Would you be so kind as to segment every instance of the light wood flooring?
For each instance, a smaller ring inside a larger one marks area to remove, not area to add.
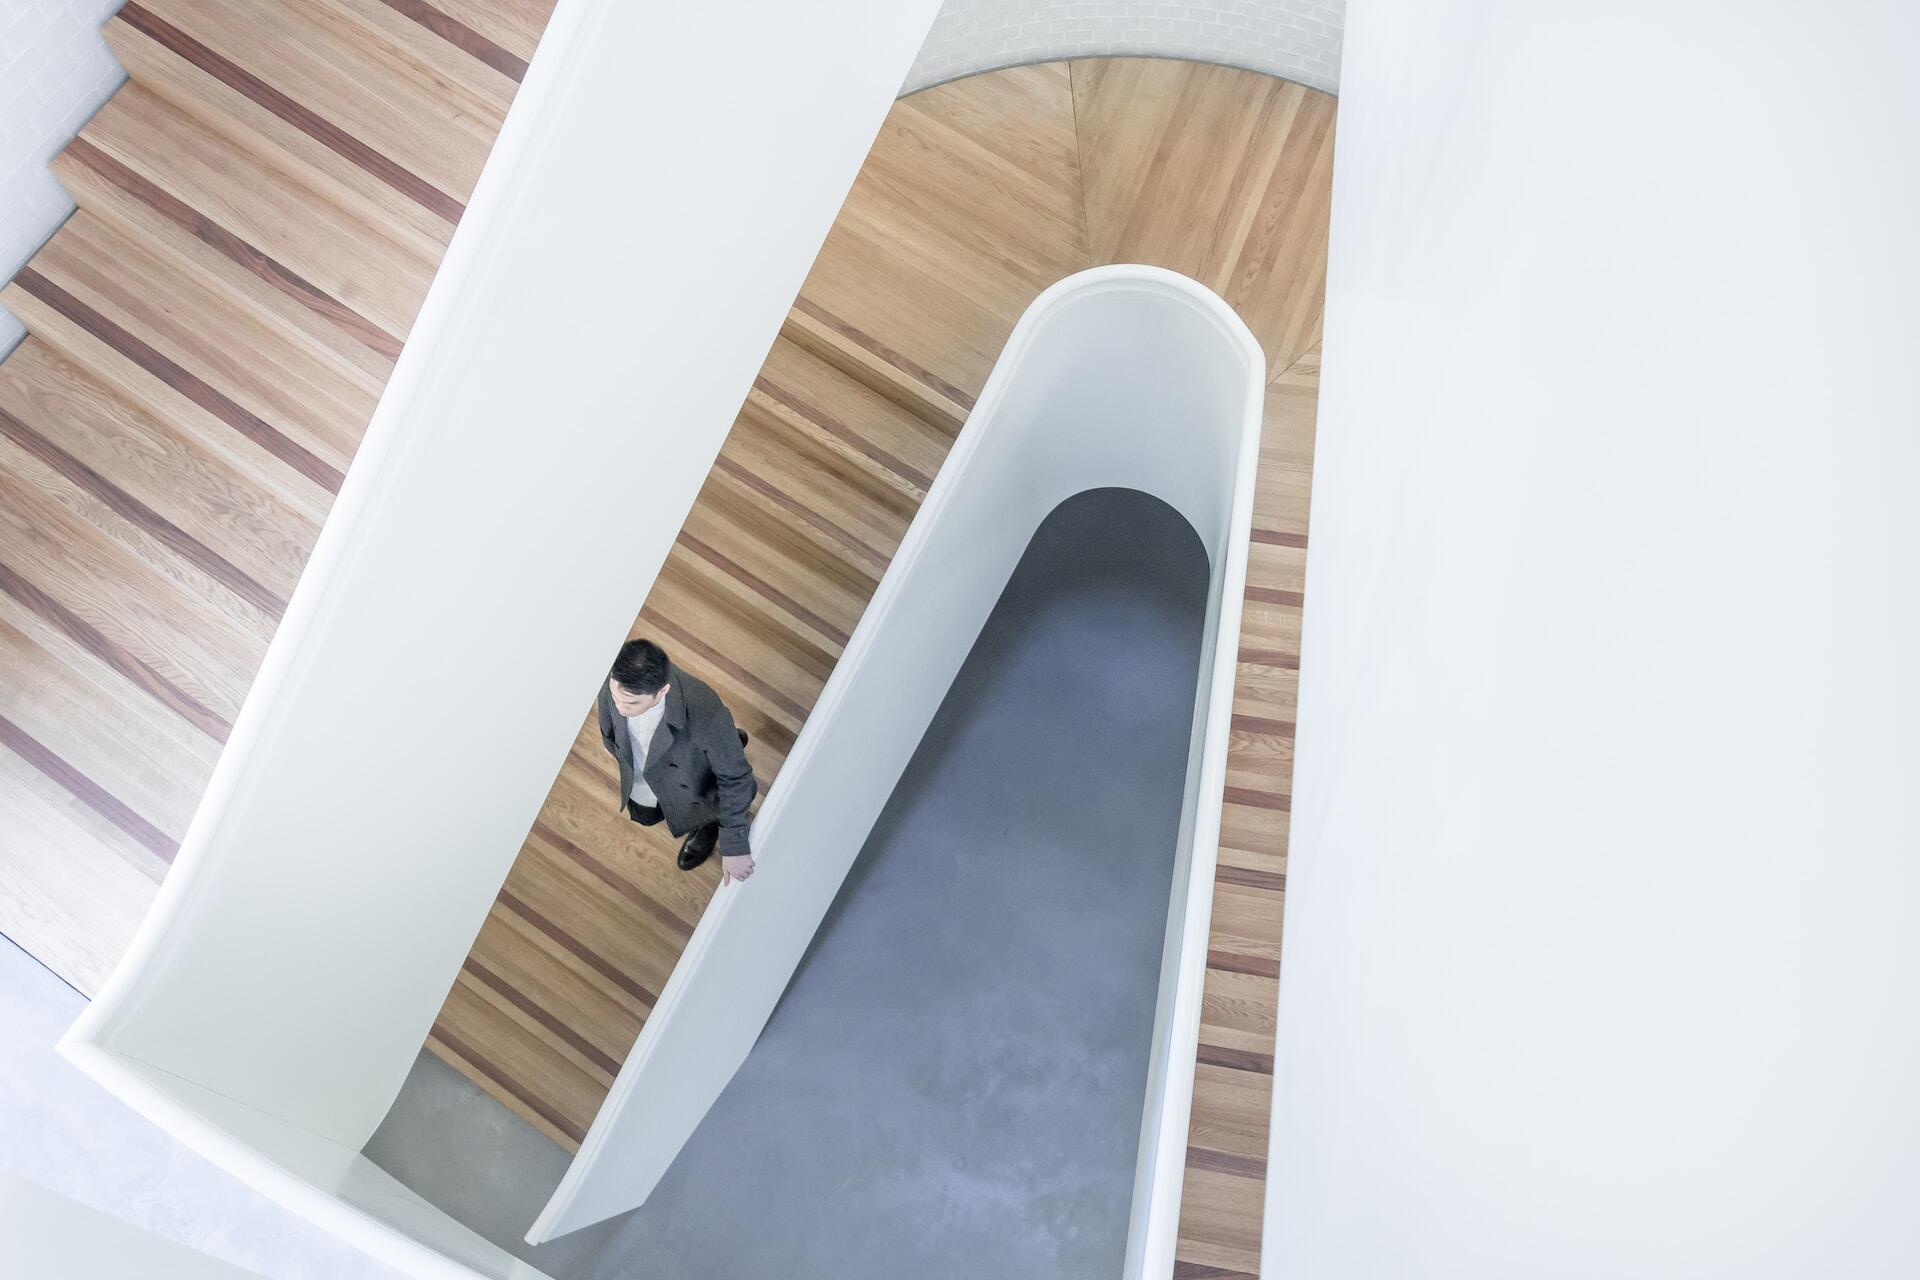
[[[1,295],[32,335],[0,368],[0,929],[89,993],[118,957],[172,854],[544,23],[546,0],[131,0],[107,30],[132,78],[55,165],[81,209]],[[1182,1276],[1236,1277],[1257,1270],[1332,135],[1333,100],[1280,80],[1198,64],[1131,59],[1048,64],[973,77],[905,98],[894,109],[635,626],[720,690],[755,740],[748,751],[764,786],[775,774],[1014,323],[1034,294],[1065,274],[1099,262],[1146,261],[1195,275],[1237,307],[1263,341],[1272,371],[1179,1255]],[[566,1146],[582,1136],[714,886],[714,872],[675,872],[669,841],[618,816],[612,770],[583,707],[582,730],[434,1029],[429,1047]]]

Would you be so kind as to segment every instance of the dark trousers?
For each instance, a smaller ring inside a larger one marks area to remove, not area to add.
[[[657,825],[665,819],[661,808],[641,805],[630,797],[627,801],[627,811],[631,820],[643,826]],[[695,847],[710,846],[717,841],[719,826],[717,821],[704,825],[694,833]]]

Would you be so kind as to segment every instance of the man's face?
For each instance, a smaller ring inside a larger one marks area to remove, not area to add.
[[[636,693],[610,678],[608,685],[616,711],[627,717],[637,716],[653,708],[666,696],[671,685],[664,685],[653,694],[644,695]]]

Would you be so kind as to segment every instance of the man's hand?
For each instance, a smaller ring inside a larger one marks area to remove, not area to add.
[[[751,876],[755,868],[754,859],[749,855],[722,856],[722,885],[737,881],[743,882]]]

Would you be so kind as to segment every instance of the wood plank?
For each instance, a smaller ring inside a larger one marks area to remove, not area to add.
[[[1189,1165],[1183,1194],[1181,1232],[1176,1245],[1176,1262],[1220,1270],[1192,1272],[1200,1276],[1253,1276],[1258,1274],[1264,1179]]]
[[[568,1149],[577,1149],[585,1131],[573,1117],[594,1111],[604,1090],[589,1072],[571,1064],[563,1055],[543,1050],[544,1038],[507,1014],[493,993],[477,983],[457,980],[431,1034],[428,1046],[497,1099]]]
[[[327,465],[233,403],[225,401],[129,333],[109,329],[104,318],[92,315],[75,299],[57,300],[58,287],[47,281],[30,289],[24,281],[36,278],[30,265],[0,292],[0,301],[25,323],[34,339],[128,406],[128,412],[166,424],[170,433],[193,441],[287,507],[309,517],[315,527],[329,506],[338,477]]]
[[[821,324],[857,333],[856,341],[904,379],[921,383],[946,400],[970,408],[1016,319],[1041,288],[1089,264],[1081,219],[1072,87],[1060,64],[962,79],[903,99],[890,114],[802,291],[801,308]]]
[[[100,478],[150,508],[163,522],[227,561],[283,602],[289,595],[317,535],[321,511],[295,508],[266,487],[258,475],[241,471],[198,440],[180,435],[174,425],[124,400],[35,338],[28,338],[0,368],[0,411]]]
[[[375,387],[383,386],[400,351],[400,341],[209,218],[159,189],[82,139],[76,139],[52,161],[52,172],[80,207],[223,296],[228,303],[258,320],[301,333],[315,359],[333,361],[343,376],[369,378]]]
[[[0,564],[11,576],[9,594],[42,596],[73,628],[84,627],[156,675],[154,690],[190,720],[224,736],[263,653],[274,622],[227,588],[124,520],[9,441],[0,438]]]
[[[438,26],[435,12],[497,44],[523,60],[530,60],[553,9],[553,0],[387,0],[403,12],[421,14],[417,20]]]
[[[131,939],[157,891],[157,882],[138,869],[139,848],[122,832],[84,806],[14,752],[0,746],[0,812],[6,816],[5,892],[0,893],[0,931],[88,998],[97,992]]]
[[[219,393],[337,472],[343,474],[378,398],[381,381],[316,357],[304,336],[250,313],[82,209],[76,212],[35,256],[33,270]]]
[[[184,833],[213,767],[220,742],[150,694],[111,653],[99,652],[9,589],[11,582],[0,574],[0,661],[8,675],[0,691],[0,714],[39,749],[17,743],[15,752],[36,760],[45,752],[85,778],[78,786],[63,784],[68,793],[120,832],[140,853],[132,859],[145,876],[158,880]]]
[[[204,214],[389,333],[404,337],[430,282],[436,260],[400,236],[392,219],[377,221],[331,197],[329,184],[288,156],[254,148],[238,132],[223,132],[163,99],[135,79],[122,88],[81,131],[87,141],[157,187]]]
[[[585,1046],[576,1054],[590,1066],[616,1071],[652,1005],[615,985],[597,980],[594,970],[532,923],[503,906],[496,906],[497,926],[483,931],[469,960],[478,966],[480,981],[507,988],[525,997]]]
[[[925,494],[957,431],[947,421],[904,407],[855,380],[850,382],[839,365],[822,359],[813,351],[784,337],[776,341],[747,401],[780,425],[902,494],[911,510]]]
[[[1238,883],[1231,879],[1216,878],[1209,947],[1223,956],[1227,964],[1241,964],[1253,959],[1272,961],[1277,969],[1283,928],[1284,894],[1284,872],[1260,868],[1245,877],[1250,883]],[[1223,865],[1223,871],[1230,876],[1243,869]]]
[[[483,103],[485,113],[478,118],[484,129],[482,159],[525,73],[526,61],[466,24],[429,5],[394,4],[387,0],[289,0],[290,8],[307,24],[355,51],[354,69],[359,69],[358,56],[372,42],[380,48],[363,56],[375,57],[383,75],[414,86],[439,101]]]
[[[134,26],[124,14],[108,22],[103,30],[108,45],[139,86],[200,123],[210,133],[229,140],[236,153],[258,157],[274,169],[295,175],[316,200],[363,224],[382,228],[403,248],[429,262],[438,260],[451,236],[456,217],[413,199],[273,108],[222,77],[227,70],[220,59],[200,56],[191,42],[169,38],[169,29],[151,22]],[[218,215],[206,202],[190,199],[185,202],[203,216]]]
[[[223,0],[126,0],[116,20],[142,31],[409,200],[450,223],[457,222],[504,109],[477,99],[463,86],[436,78],[430,66],[405,64],[405,55],[360,32],[347,39],[337,13],[318,21],[288,0],[270,6]]]
[[[1141,262],[1181,271],[1209,286],[1238,310],[1267,351],[1270,374],[1279,374],[1319,341],[1331,183],[1334,100],[1294,83],[1218,65],[1159,59],[1090,59],[1073,62],[1073,88],[1081,135],[1089,240],[1094,260]]]
[[[1189,1146],[1227,1154],[1264,1165],[1267,1152],[1267,1135],[1271,1098],[1270,1081],[1256,1074],[1203,1064],[1196,1068],[1196,1099],[1189,1130]]]

